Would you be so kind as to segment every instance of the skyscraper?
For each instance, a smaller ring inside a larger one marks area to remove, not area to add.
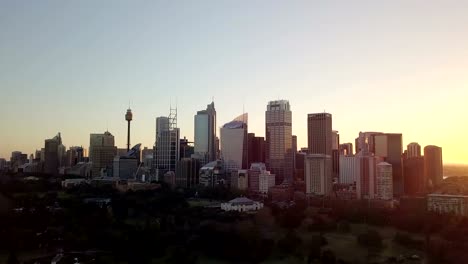
[[[381,132],[360,132],[358,138],[356,138],[355,143],[355,152],[356,154],[363,150],[368,151],[372,153],[375,153],[375,136],[385,134]]]
[[[60,164],[59,153],[59,146],[64,145],[62,145],[62,141],[60,133],[58,133],[54,138],[50,139],[46,139],[45,142],[44,172],[50,174],[57,174],[58,172],[58,168]]]
[[[114,158],[117,154],[117,148],[115,144],[114,136],[109,132],[107,131],[102,134],[90,134],[90,140],[89,157],[92,164],[92,177],[98,177],[102,176],[100,172],[106,172],[103,176],[110,176],[109,172],[112,167]]]
[[[212,104],[207,105],[207,109],[205,110],[198,111],[194,118],[194,151],[196,156],[201,160],[202,166],[207,163],[213,161],[217,159],[217,153],[216,140],[217,136],[216,129],[216,112],[214,102],[210,103]]]
[[[404,190],[406,195],[413,195],[422,194],[426,192],[427,184],[427,180],[425,176],[424,167],[425,163],[424,161],[424,157],[421,156],[417,157],[410,157],[412,158],[405,157],[403,160],[404,182]]]
[[[175,173],[177,171],[176,167],[178,162],[180,158],[180,131],[177,127],[177,109],[171,109],[169,117],[160,117],[156,118],[156,135],[154,156],[154,160],[153,162],[156,179],[161,180],[163,176],[166,172],[171,171]]]
[[[248,145],[247,132],[248,114],[244,114],[225,124],[220,130],[221,142],[221,148],[222,158],[224,161],[225,168],[225,172],[229,174],[234,170],[245,169],[247,168],[247,158],[248,153],[247,149]]]
[[[306,191],[308,187],[308,178],[313,177],[310,181],[316,183],[320,182],[320,195],[329,195],[332,190],[333,177],[339,177],[338,173],[333,174],[333,166],[332,151],[333,145],[336,145],[336,154],[338,154],[338,148],[339,142],[338,137],[338,133],[333,133],[332,128],[332,115],[328,113],[316,113],[308,115],[308,150],[309,154],[306,158],[305,164]],[[339,166],[339,157],[336,158],[336,166]],[[321,177],[319,179],[315,177]]]
[[[429,145],[424,148],[424,163],[426,178],[429,184],[429,187],[434,187],[438,185],[442,182],[443,178],[443,171],[442,152],[442,148],[433,145]]]
[[[251,164],[257,162],[265,163],[265,147],[266,149],[265,142],[265,138],[263,137],[256,137],[254,133],[248,133],[248,163],[247,167],[250,168]]]
[[[356,163],[355,167],[356,171],[355,175],[356,177],[356,193],[358,199],[373,199],[375,194],[376,174],[376,159],[370,152],[361,150],[355,157],[355,161]]]
[[[292,138],[292,113],[290,109],[289,101],[285,100],[278,100],[276,101],[270,101],[267,106],[267,109],[265,113],[266,117],[266,166],[271,172],[271,173],[276,175],[276,184],[287,183],[292,183],[293,172],[294,166],[293,161]]]
[[[188,188],[194,187],[198,185],[199,183],[199,174],[201,166],[200,167],[200,162],[198,159],[190,158],[182,158],[179,163],[177,167],[176,177],[175,182],[176,180],[176,185],[181,187]]]
[[[344,156],[354,155],[353,148],[353,144],[351,143],[344,143],[339,145],[340,155],[346,155]]]
[[[340,156],[339,145],[340,147],[339,132],[334,130],[332,132],[332,178],[337,181],[339,177],[340,169],[340,163],[339,158],[340,160]]]
[[[421,157],[421,146],[417,143],[413,142],[407,145],[407,158]]]
[[[402,140],[402,134],[392,133],[387,133],[383,134],[373,135],[374,147],[375,151],[373,153],[377,156],[383,158],[383,160],[392,165],[393,181],[393,195],[398,197],[404,194],[404,178],[402,164],[402,155],[403,151]]]
[[[337,133],[334,136],[332,129],[332,115],[328,113],[317,113],[313,114],[308,114],[308,150],[310,154],[321,154],[326,155],[332,157],[332,151],[333,141],[336,141]]]

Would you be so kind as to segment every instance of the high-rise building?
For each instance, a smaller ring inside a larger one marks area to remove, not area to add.
[[[406,195],[410,195],[425,194],[427,186],[427,181],[425,177],[424,166],[424,157],[420,156],[414,156],[411,158],[407,158],[407,157],[403,159],[404,181],[404,189]]]
[[[337,181],[339,177],[340,167],[339,158],[340,160],[339,146],[340,144],[339,135],[338,131],[334,131],[336,130],[332,131],[332,176],[335,181]]]
[[[84,151],[82,147],[77,146],[73,146],[69,148],[69,149],[66,153],[66,161],[64,166],[71,167],[72,167],[79,163],[84,161]]]
[[[265,141],[264,137],[256,137],[254,133],[248,133],[248,163],[247,167],[250,168],[250,166],[254,163],[259,163],[257,162],[265,163],[265,154],[266,156],[265,150],[266,146],[265,145]]]
[[[360,132],[358,138],[356,138],[355,143],[355,152],[356,154],[360,152],[361,151],[367,151],[373,153],[375,153],[375,136],[385,134],[381,132]]]
[[[218,150],[216,142],[217,135],[216,118],[216,112],[214,102],[208,105],[206,110],[198,111],[194,118],[194,138],[195,136],[194,145],[194,151],[196,156],[199,157],[203,165],[209,162],[217,160],[217,150]]]
[[[169,171],[176,172],[176,167],[178,162],[180,158],[180,131],[177,127],[177,109],[171,109],[169,117],[160,117],[156,118],[156,135],[154,157],[154,171],[157,179],[161,181],[164,174]]]
[[[198,159],[190,158],[182,158],[177,166],[176,179],[175,178],[176,185],[185,188],[193,188],[199,184],[199,174],[201,166],[200,167],[200,162]]]
[[[341,184],[355,184],[357,180],[356,171],[356,158],[355,156],[345,155],[340,155],[340,166],[339,181],[337,181]]]
[[[392,200],[393,198],[393,194],[392,165],[389,163],[385,162],[381,162],[376,165],[376,198],[384,200]]]
[[[286,183],[288,184],[293,182],[293,172],[294,166],[293,162],[292,135],[292,114],[288,100],[278,100],[276,101],[270,101],[267,106],[267,109],[265,113],[266,117],[266,166],[271,172],[271,173],[276,175],[276,184]]]
[[[421,157],[421,146],[417,143],[414,142],[407,145],[407,158],[410,158]]]
[[[222,159],[224,160],[225,172],[229,174],[233,171],[247,168],[248,156],[247,158],[248,152],[247,148],[248,144],[247,131],[248,115],[244,114],[225,124],[220,130],[221,142],[221,147]]]
[[[305,156],[308,154],[305,152],[300,151],[302,152],[297,152],[295,155],[295,178],[296,181],[304,181],[304,172]]]
[[[314,177],[314,181],[316,182],[319,180],[315,177],[320,177],[320,181],[325,189],[321,187],[320,192],[321,195],[329,195],[332,190],[333,177],[339,177],[339,159],[338,152],[339,140],[337,131],[332,131],[332,115],[328,113],[316,113],[312,114],[308,114],[308,154],[325,155],[324,157],[318,156],[314,156],[306,157],[306,167],[305,171],[306,183],[306,190],[308,187],[307,177]],[[312,167],[308,172],[307,167],[308,165],[317,167],[317,163],[326,167],[323,168],[323,173],[310,175],[310,172],[314,173],[317,171]],[[334,145],[336,149],[335,154],[335,162],[333,158],[333,149]],[[322,193],[323,190],[327,193]],[[321,177],[325,177],[322,180]]]
[[[193,142],[191,142],[185,137],[182,139],[180,139],[180,159],[185,158],[189,158],[193,156],[191,155],[195,153],[194,152]]]
[[[0,158],[0,171],[2,171],[6,169],[6,160],[2,158]]]
[[[58,169],[60,165],[59,149],[60,149],[60,151],[64,150],[59,146],[63,146],[61,136],[59,132],[54,138],[45,140],[44,168],[44,172],[50,174],[56,174],[58,173]]]
[[[110,172],[112,168],[114,158],[117,154],[117,148],[115,144],[114,136],[109,132],[107,131],[102,134],[90,134],[90,138],[89,157],[92,164],[92,177],[111,176]]]
[[[10,162],[10,168],[11,168],[13,172],[17,172],[19,167],[20,167],[28,162],[28,159],[27,154],[24,154],[20,151],[13,151],[11,155]]]
[[[292,137],[292,147],[293,163],[293,179],[295,176],[295,170],[296,158],[296,154],[298,151],[297,141],[297,137],[298,136],[294,135]]]
[[[393,194],[395,197],[399,197],[404,194],[404,178],[402,164],[402,155],[403,151],[402,138],[402,134],[390,133],[386,133],[384,134],[379,134],[373,136],[375,146],[374,147],[374,152],[375,156],[381,157],[384,161],[390,163],[392,166],[393,178]]]
[[[331,156],[323,154],[308,154],[305,158],[305,169],[304,169],[306,189],[306,194],[321,195],[329,195],[332,191],[332,181],[331,174],[332,164]]]
[[[443,169],[442,152],[442,148],[434,145],[429,145],[424,148],[424,163],[426,178],[428,182],[429,186],[428,187],[432,188],[440,184],[443,180]]]
[[[333,143],[337,141],[338,133],[333,133],[332,128],[332,115],[328,113],[317,113],[313,114],[308,114],[308,148],[309,154],[321,154],[326,155],[332,157],[332,151]]]
[[[340,155],[345,155],[345,156],[349,155],[350,156],[354,155],[353,148],[353,144],[351,143],[344,143],[339,145]]]
[[[360,151],[355,157],[356,161],[355,170],[356,168],[356,194],[358,199],[374,199],[375,195],[376,173],[376,158],[369,152],[364,151]]]

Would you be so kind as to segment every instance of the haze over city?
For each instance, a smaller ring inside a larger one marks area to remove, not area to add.
[[[0,157],[8,158],[15,149],[29,154],[44,146],[44,140],[61,132],[65,146],[81,145],[88,149],[90,133],[102,133],[108,129],[115,137],[116,145],[123,148],[126,142],[126,126],[124,115],[130,103],[134,116],[132,124],[132,143],[150,147],[154,145],[155,117],[168,115],[170,105],[178,107],[178,124],[182,136],[193,139],[194,115],[214,99],[219,127],[245,111],[249,113],[249,131],[261,136],[265,134],[265,111],[268,100],[289,99],[293,117],[293,134],[298,136],[298,147],[307,147],[307,114],[325,111],[333,115],[333,129],[340,131],[340,142],[353,142],[360,131],[383,131],[403,134],[403,146],[415,141],[423,146],[433,144],[443,148],[444,163],[468,163],[468,149],[464,140],[468,131],[466,100],[468,96],[468,68],[467,1],[390,1],[385,3],[369,1],[329,1],[322,3],[303,1],[274,2],[270,1],[240,2],[218,1],[109,1],[93,2],[31,1],[27,3],[15,1],[3,1],[0,10],[0,79],[2,123],[0,142]]]

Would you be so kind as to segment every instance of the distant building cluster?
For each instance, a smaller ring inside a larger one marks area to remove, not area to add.
[[[218,128],[217,114],[214,102],[194,114],[194,141],[181,136],[177,121],[177,109],[170,108],[168,116],[155,117],[154,145],[149,148],[136,144],[131,148],[131,123],[134,117],[131,109],[126,110],[125,117],[127,124],[127,147],[120,149],[116,146],[114,136],[108,131],[90,134],[89,147],[73,146],[67,149],[63,144],[61,133],[44,141],[44,146],[29,156],[19,151],[12,152],[10,160],[0,159],[0,169],[14,172],[56,175],[61,174],[74,176],[98,183],[111,182],[126,182],[126,187],[153,182],[164,182],[170,186],[183,188],[227,186],[244,192],[252,197],[264,198],[269,197],[274,200],[287,200],[300,194],[304,197],[320,197],[332,199],[366,199],[389,201],[405,196],[417,196],[429,194],[442,182],[442,148],[430,145],[423,148],[417,143],[410,143],[404,151],[402,133],[360,132],[353,143],[340,143],[340,133],[333,128],[332,113],[311,113],[300,122],[307,126],[307,146],[299,147],[297,137],[292,132],[292,108],[288,100],[274,100],[267,103],[265,113],[265,137],[259,137],[248,131],[248,114],[244,113]],[[429,196],[428,207],[435,211],[446,212],[449,204],[452,211],[463,212],[453,199]],[[67,187],[79,184],[81,180],[64,182]],[[233,210],[235,202],[224,206]]]

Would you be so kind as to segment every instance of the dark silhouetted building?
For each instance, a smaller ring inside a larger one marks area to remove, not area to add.
[[[442,152],[442,148],[437,146],[429,145],[424,148],[425,172],[427,181],[428,181],[429,187],[433,188],[433,187],[437,186],[442,182],[443,178],[443,169]]]
[[[194,152],[193,142],[191,142],[187,139],[185,137],[182,139],[180,139],[180,159],[186,158],[190,158]]]
[[[51,139],[46,139],[45,142],[45,153],[44,172],[48,174],[58,174],[58,168],[60,164],[59,155],[59,147],[62,143],[62,141],[60,133],[58,133],[58,135]]]
[[[254,163],[265,163],[265,141],[264,137],[256,137],[254,133],[248,133],[248,168],[249,166],[249,169],[253,162]]]
[[[332,115],[328,113],[317,113],[313,114],[308,114],[308,150],[309,154],[321,154],[326,155],[331,157],[332,153],[333,137],[334,137],[332,129]]]
[[[179,165],[177,167],[176,177],[175,181],[176,185],[185,188],[193,188],[199,184],[199,172],[201,167],[199,159],[189,158],[183,158],[179,161]]]
[[[206,110],[198,111],[194,118],[194,152],[200,160],[203,166],[204,165],[209,162],[214,161],[217,159],[219,147],[219,143],[217,143],[217,139],[216,112],[214,102],[212,103],[208,105]]]
[[[427,181],[425,177],[424,166],[425,162],[424,161],[424,157],[419,156],[419,157],[406,158],[403,160],[404,176],[404,186],[405,194],[412,196],[420,194],[425,194],[427,186]]]
[[[333,177],[335,176],[333,172],[332,148],[335,140],[336,149],[338,149],[339,141],[337,139],[338,133],[333,133],[332,128],[332,115],[328,113],[316,113],[312,114],[308,114],[308,154],[305,163],[305,174],[306,190],[308,194],[329,195],[332,190]],[[336,150],[337,158],[336,164],[339,164],[339,154]],[[339,177],[338,173],[335,177]]]

